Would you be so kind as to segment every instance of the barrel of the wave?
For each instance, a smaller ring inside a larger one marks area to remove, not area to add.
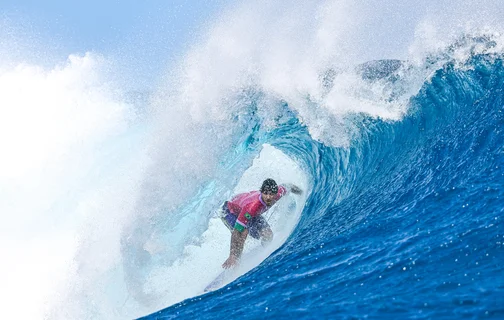
[[[227,260],[221,266],[225,269],[203,290],[206,292],[218,289],[236,278],[247,271],[242,269],[240,265],[242,261],[248,261],[252,258],[259,255],[271,242],[273,238],[273,232],[264,214],[272,207],[283,197],[290,193],[300,196],[303,192],[299,187],[293,184],[277,185],[275,180],[269,178],[263,181],[261,188],[257,191],[252,191],[235,195],[231,200],[224,203],[218,211],[218,215],[231,234],[230,254]],[[262,247],[258,247],[242,256],[245,241],[248,235],[257,240],[261,241]]]

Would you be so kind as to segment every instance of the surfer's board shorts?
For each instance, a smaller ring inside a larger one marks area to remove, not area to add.
[[[261,233],[263,229],[270,228],[269,224],[267,222],[262,215],[257,216],[259,217],[254,217],[249,220],[247,224],[247,228],[249,231],[249,235],[256,239],[260,239]],[[238,216],[232,213],[229,209],[226,201],[222,206],[220,210],[219,215],[221,219],[227,228],[232,232],[233,230]]]

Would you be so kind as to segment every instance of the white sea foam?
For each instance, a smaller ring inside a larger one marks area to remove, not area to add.
[[[47,69],[31,64],[21,63],[0,72],[0,145],[2,149],[0,160],[0,210],[2,217],[0,243],[3,261],[0,272],[0,278],[2,283],[1,300],[5,302],[2,312],[14,318],[40,318],[53,304],[59,301],[58,292],[68,282],[72,282],[71,275],[75,256],[81,240],[89,237],[91,230],[85,230],[97,221],[105,222],[116,216],[117,211],[106,212],[109,216],[105,219],[100,215],[112,201],[103,197],[103,193],[114,193],[109,181],[105,180],[108,164],[116,159],[117,153],[111,148],[104,153],[101,149],[111,139],[115,139],[126,130],[131,119],[130,107],[116,98],[112,87],[99,75],[103,62],[99,56],[88,54],[82,56],[70,56],[67,61],[51,69]]]

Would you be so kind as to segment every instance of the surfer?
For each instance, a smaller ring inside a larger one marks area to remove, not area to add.
[[[298,187],[291,184],[279,185],[272,179],[265,179],[259,191],[253,191],[236,195],[229,201],[224,202],[222,209],[222,213],[221,218],[228,229],[232,232],[230,250],[230,254],[227,260],[223,263],[222,267],[226,269],[233,267],[237,264],[241,256],[246,238],[249,235],[256,239],[261,239],[261,243],[265,245],[273,240],[273,233],[269,225],[262,215],[265,212],[275,204],[278,200],[289,192],[300,195],[303,191]]]

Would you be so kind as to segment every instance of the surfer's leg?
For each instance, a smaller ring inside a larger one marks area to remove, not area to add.
[[[262,229],[261,234],[261,244],[264,246],[268,244],[272,241],[273,237],[273,233],[270,227],[268,225],[267,227]]]

